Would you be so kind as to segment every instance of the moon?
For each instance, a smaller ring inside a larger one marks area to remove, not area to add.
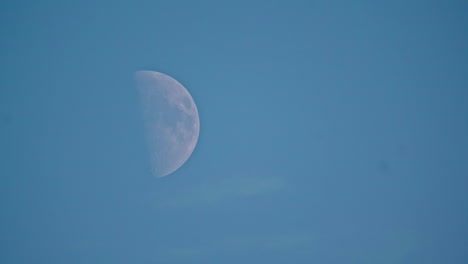
[[[137,71],[135,74],[136,85],[139,92],[140,99],[143,112],[143,121],[150,153],[152,172],[157,177],[163,177],[172,173],[182,166],[188,159],[191,155],[198,141],[200,125],[198,110],[192,97],[185,87],[177,81],[169,76],[160,72],[148,71]]]

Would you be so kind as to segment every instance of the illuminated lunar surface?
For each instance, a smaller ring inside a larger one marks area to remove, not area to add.
[[[198,111],[193,99],[187,89],[176,80],[162,73],[151,71],[137,71],[135,75],[138,90],[140,95],[143,112],[143,117],[151,158],[152,171],[156,177],[163,177],[172,173],[182,166],[188,159],[192,153],[198,141],[200,125]]]

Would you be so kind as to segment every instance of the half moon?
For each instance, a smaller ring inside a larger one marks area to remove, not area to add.
[[[184,86],[174,79],[162,73],[151,71],[136,71],[135,76],[137,86],[140,96],[143,113],[144,126],[151,156],[151,164],[154,175],[158,177],[163,177],[172,173],[182,166],[188,159],[191,155],[198,141],[200,125],[198,111],[193,98]]]

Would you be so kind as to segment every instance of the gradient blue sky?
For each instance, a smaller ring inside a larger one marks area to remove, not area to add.
[[[461,1],[171,1],[8,1],[0,2],[1,65],[0,86],[0,262],[9,264],[30,263],[174,263],[384,263],[468,263],[468,48],[468,2]],[[194,98],[200,114],[201,132],[197,148],[183,168],[160,180],[151,175],[138,98],[132,77],[136,70],[152,70],[166,73],[185,85]]]

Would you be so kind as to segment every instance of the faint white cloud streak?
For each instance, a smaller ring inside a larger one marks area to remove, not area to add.
[[[192,188],[176,194],[164,192],[159,195],[156,200],[156,204],[158,208],[176,208],[196,206],[210,205],[222,202],[251,197],[265,195],[282,191],[288,186],[284,178],[276,177],[256,177],[228,177],[212,182],[208,182],[192,186]]]

